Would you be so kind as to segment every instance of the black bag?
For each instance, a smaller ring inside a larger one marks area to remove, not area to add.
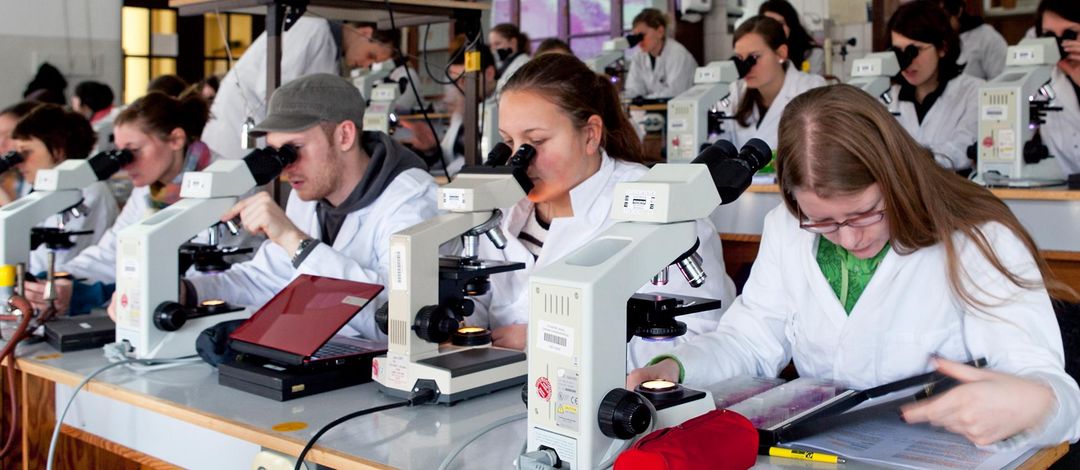
[[[196,341],[196,351],[203,360],[215,367],[222,363],[231,361],[237,357],[238,353],[229,347],[229,335],[239,327],[247,319],[240,319],[221,322],[202,331]]]

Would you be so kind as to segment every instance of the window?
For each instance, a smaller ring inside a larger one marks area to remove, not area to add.
[[[519,13],[521,30],[529,36],[534,50],[542,40],[555,37],[566,41],[577,56],[584,58],[591,57],[599,53],[604,41],[614,36],[623,34],[631,29],[631,21],[642,9],[650,7],[668,11],[669,0],[492,0],[492,25],[514,21],[513,12],[516,7]],[[612,15],[621,11],[622,27],[620,31],[617,21],[613,29]]]
[[[157,76],[176,73],[178,42],[176,12],[172,10],[124,6],[122,10],[122,23],[121,40],[124,58],[124,85],[123,96],[125,104],[143,95],[150,80]]]
[[[229,53],[231,52],[232,60],[236,61],[252,43],[252,19],[250,15],[224,13],[219,14],[209,13],[204,16],[204,76],[222,75],[229,70]],[[228,40],[228,49],[226,45],[226,36]]]

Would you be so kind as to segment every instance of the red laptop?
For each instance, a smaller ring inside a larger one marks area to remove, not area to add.
[[[276,295],[230,335],[232,348],[236,351],[263,357],[286,365],[346,364],[353,358],[359,358],[386,350],[385,343],[336,334],[340,329],[383,290],[383,286],[312,275],[301,275]]]

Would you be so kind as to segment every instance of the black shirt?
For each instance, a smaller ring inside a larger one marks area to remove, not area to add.
[[[949,81],[939,83],[937,88],[926,96],[921,104],[916,100],[916,87],[910,85],[905,82],[901,86],[898,97],[902,101],[906,101],[911,102],[914,106],[916,111],[919,124],[921,124],[925,116],[930,110],[943,93]]]

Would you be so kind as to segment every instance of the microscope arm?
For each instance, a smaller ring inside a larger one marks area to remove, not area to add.
[[[83,200],[82,192],[76,188],[54,191],[36,191],[13,202],[0,207],[0,248],[0,264],[6,264],[25,263],[29,262],[31,239],[31,228],[47,218],[55,214],[77,205]]]

